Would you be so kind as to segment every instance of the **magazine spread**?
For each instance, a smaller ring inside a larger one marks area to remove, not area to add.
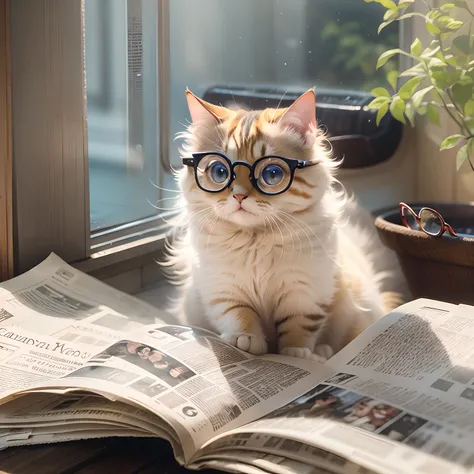
[[[195,470],[206,467],[244,473],[419,473],[442,474],[474,472],[474,307],[417,299],[381,319],[325,364],[272,354],[254,357],[223,342],[217,335],[204,329],[164,324],[160,310],[110,287],[78,271],[53,254],[31,271],[0,285],[0,449],[16,446],[115,436],[159,437],[170,441],[177,461]]]

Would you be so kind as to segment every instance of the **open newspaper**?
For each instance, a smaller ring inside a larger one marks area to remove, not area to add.
[[[191,469],[214,468],[230,472],[290,474],[453,473],[474,472],[474,308],[426,300],[413,301],[381,319],[325,364],[276,355],[254,357],[223,342],[216,334],[197,328],[163,324],[161,311],[87,276],[53,255],[25,274],[0,285],[0,448],[113,436],[160,437],[170,441],[177,460]]]

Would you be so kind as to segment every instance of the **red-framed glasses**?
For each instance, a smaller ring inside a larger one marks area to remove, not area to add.
[[[418,214],[409,206],[403,202],[399,203],[402,222],[407,227],[414,230],[420,230],[433,237],[440,237],[447,231],[452,237],[458,237],[458,236],[450,225],[446,223],[444,219],[439,212],[434,209],[426,207],[421,208]],[[409,215],[415,219],[410,219]],[[417,224],[418,228],[414,225]]]

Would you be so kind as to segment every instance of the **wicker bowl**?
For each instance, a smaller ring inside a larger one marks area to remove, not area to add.
[[[401,219],[398,207],[379,211],[375,223],[378,233],[385,245],[396,252],[409,286],[414,298],[428,298],[455,303],[474,304],[474,205],[462,203],[407,203],[416,211],[424,206],[436,209],[461,237],[457,238],[445,236],[438,238],[431,237],[420,231],[409,229],[402,225]]]

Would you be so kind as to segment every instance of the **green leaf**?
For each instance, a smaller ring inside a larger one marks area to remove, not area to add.
[[[417,110],[420,106],[422,102],[425,95],[429,92],[434,89],[434,86],[430,85],[432,86],[427,87],[416,92],[413,96],[412,101]]]
[[[400,49],[393,49],[385,52],[380,56],[377,62],[377,69],[378,69],[384,65],[385,65],[387,61],[395,55],[398,54],[402,54],[411,57],[411,55],[404,51]]]
[[[384,104],[379,108],[379,109],[376,116],[376,125],[379,126],[381,122],[381,121],[388,111],[389,109],[389,104],[388,102]]]
[[[443,12],[447,12],[451,10],[451,9],[455,7],[455,4],[453,3],[448,3],[441,5],[440,10]]]
[[[454,20],[447,15],[442,15],[436,19],[436,23],[439,27],[444,28],[446,27]]]
[[[376,110],[386,103],[390,102],[391,99],[386,97],[377,97],[370,103],[366,107],[370,110]]]
[[[442,151],[454,148],[463,137],[463,135],[457,134],[449,136],[445,138],[441,144],[440,149]]]
[[[433,9],[432,9],[426,14],[426,18],[429,20],[434,20],[441,16],[442,14],[440,11],[435,8]]]
[[[425,50],[421,55],[421,57],[426,59],[435,55],[441,50],[440,46],[438,42],[436,42],[436,43],[426,49]]]
[[[427,111],[427,106],[425,105],[423,105],[417,108],[417,112],[418,114],[424,116],[422,115],[426,115]]]
[[[415,56],[419,56],[422,52],[422,44],[418,37],[416,38],[411,45],[410,50],[412,55],[413,54]]]
[[[379,87],[372,90],[371,93],[372,94],[376,97],[386,97],[390,98],[391,97],[390,93],[386,89],[382,87]]]
[[[432,36],[436,36],[440,34],[441,32],[440,28],[433,23],[427,20],[426,25],[427,30]]]
[[[447,64],[448,64],[453,67],[457,67],[457,57],[453,55],[446,55],[445,57]]]
[[[451,85],[450,80],[449,73],[445,70],[440,69],[438,70],[430,70],[430,76],[432,81],[437,88],[442,91]]]
[[[398,75],[398,71],[394,70],[387,73],[387,80],[391,87],[395,90],[397,89]]]
[[[386,21],[380,24],[377,31],[378,31],[378,34],[386,27],[394,22],[394,20],[390,20],[392,21]]]
[[[451,20],[447,23],[446,28],[453,31],[460,29],[464,24],[462,21],[458,21],[451,19],[449,19]]]
[[[442,67],[440,68],[442,68],[446,66],[446,63],[442,60],[437,57],[434,57],[429,61],[428,66],[429,69]]]
[[[451,87],[451,91],[455,102],[463,108],[467,102],[467,101],[471,99],[473,95],[473,88],[472,84],[467,84],[463,85],[458,83],[459,84],[455,84]]]
[[[405,124],[406,124],[405,116],[404,115],[405,108],[405,104],[404,100],[400,97],[399,96],[395,96],[392,100],[391,104],[390,105],[390,111],[393,117],[397,120]]]
[[[430,122],[436,125],[439,125],[440,123],[438,109],[432,104],[428,104],[427,109],[427,117]]]
[[[471,99],[467,101],[464,107],[464,112],[467,117],[474,116],[474,100]]]
[[[391,0],[375,0],[386,8],[388,9],[392,9],[391,10],[397,9],[397,5]]]
[[[469,55],[470,51],[470,39],[468,35],[459,35],[454,38],[452,42],[453,47],[461,53],[467,55]]]
[[[413,77],[413,76],[422,78],[426,77],[426,73],[423,64],[420,63],[410,68],[403,72],[398,76],[403,77]]]
[[[385,8],[390,9],[396,9],[397,7],[397,5],[391,0],[365,0],[366,3],[378,3],[384,6]]]
[[[399,96],[404,100],[406,100],[410,98],[414,93],[417,88],[421,82],[421,78],[417,77],[414,77],[410,79],[400,88],[399,92]]]
[[[392,20],[396,18],[398,15],[398,11],[396,10],[387,10],[382,18],[386,21]]]
[[[457,171],[459,171],[468,156],[468,145],[466,144],[458,150],[456,158],[456,165]]]
[[[416,110],[412,103],[408,102],[407,101],[405,108],[405,115],[408,120],[409,124],[413,127],[415,126],[415,122]]]

